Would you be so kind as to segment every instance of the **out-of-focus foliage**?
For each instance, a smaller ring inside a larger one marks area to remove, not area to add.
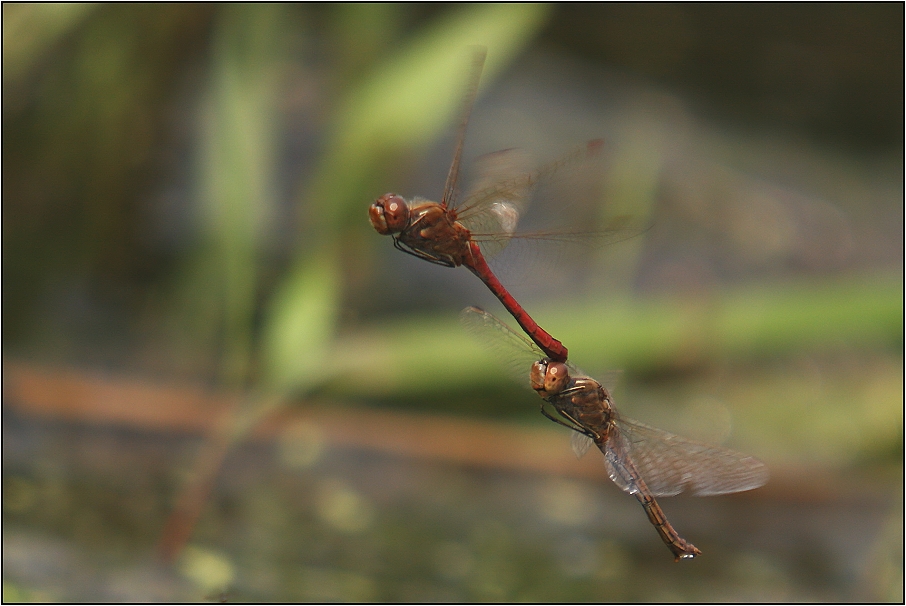
[[[568,14],[542,5],[476,5],[437,10],[406,5],[275,6],[139,5],[4,5],[3,306],[5,350],[39,357],[149,368],[284,393],[302,393],[324,386],[363,398],[453,392],[495,372],[457,330],[430,315],[387,317],[430,305],[421,282],[473,279],[429,266],[412,267],[366,225],[365,208],[389,183],[403,186],[457,116],[472,45],[488,47],[479,105],[507,66]],[[580,365],[615,366],[643,374],[734,360],[746,363],[828,346],[886,348],[902,337],[896,263],[889,254],[889,234],[874,239],[892,198],[888,158],[871,165],[845,154],[701,125],[683,101],[650,87],[588,71],[594,106],[589,118],[565,91],[550,111],[540,81],[518,89],[522,105],[499,113],[493,100],[474,116],[468,139],[482,145],[497,132],[531,142],[558,128],[606,138],[606,160],[600,183],[606,205],[633,210],[654,228],[609,250],[592,252],[589,267],[552,276],[548,303],[527,300],[544,325],[568,344]],[[610,28],[633,21],[632,12],[590,11]],[[665,9],[686,37],[701,14]],[[459,286],[444,283],[439,299],[470,303]],[[391,329],[375,331],[361,325],[377,318]],[[577,79],[566,72],[555,85],[574,86]],[[525,127],[511,135],[499,128],[510,123]],[[868,270],[879,279],[852,279]]]
[[[28,74],[48,51],[64,36],[83,21],[95,7],[89,4],[73,4],[62,5],[56,4],[20,5],[3,11],[3,35],[4,39],[3,54],[4,85],[16,86],[21,84],[20,80]]]
[[[544,5],[494,5],[462,7],[444,14],[409,40],[399,39],[391,48],[375,32],[393,30],[404,15],[394,6],[343,6],[314,15],[288,7],[223,7],[213,12],[195,7],[105,7],[90,11],[61,5],[5,6],[5,167],[16,177],[6,179],[4,272],[7,276],[4,314],[15,319],[49,287],[59,297],[95,297],[94,293],[66,291],[83,287],[80,279],[58,281],[54,275],[87,273],[104,281],[106,271],[137,272],[134,256],[158,234],[115,230],[140,228],[117,220],[118,213],[140,219],[135,178],[147,172],[148,156],[160,141],[165,96],[175,94],[187,68],[194,81],[187,88],[198,95],[197,150],[188,153],[188,191],[177,195],[197,197],[196,211],[172,209],[180,215],[164,222],[181,239],[175,259],[175,297],[151,299],[173,312],[176,340],[196,355],[220,350],[217,374],[228,383],[243,384],[253,365],[272,387],[293,388],[319,379],[298,362],[314,351],[326,351],[333,335],[342,289],[339,241],[373,193],[367,185],[401,153],[427,146],[455,117],[471,44],[489,47],[492,57],[484,74],[486,82],[521,49],[544,22]],[[267,238],[288,213],[277,208],[280,110],[292,48],[307,17],[332,20],[339,42],[356,44],[372,61],[363,67],[360,53],[337,53],[355,66],[336,65],[339,71],[360,73],[322,104],[327,112],[322,156],[298,198],[304,236],[289,259],[278,259],[289,273],[262,283],[262,265],[278,260]],[[146,276],[122,276],[126,290],[142,286],[135,279]],[[36,230],[57,230],[53,241],[28,229],[30,220]],[[17,321],[12,337],[35,331]],[[264,357],[258,361],[258,326],[262,328]],[[263,325],[255,320],[264,305]],[[109,249],[124,248],[119,258]],[[170,227],[180,219],[190,225]]]
[[[566,14],[541,5],[477,5],[438,10],[400,5],[278,6],[126,5],[4,5],[4,348],[42,358],[143,367],[284,393],[302,393],[324,386],[348,396],[390,398],[456,392],[496,372],[454,325],[427,313],[392,318],[395,310],[427,309],[423,281],[473,279],[432,267],[411,267],[365,221],[366,204],[390,184],[401,187],[457,117],[472,44],[488,47],[479,107],[498,76],[545,31],[556,31]],[[573,274],[560,270],[551,282],[549,302],[526,301],[546,327],[570,346],[579,364],[646,374],[736,361],[750,363],[825,347],[888,347],[902,337],[897,270],[889,271],[888,236],[872,238],[890,198],[886,159],[874,166],[817,148],[701,126],[681,100],[656,90],[597,75],[582,86],[605,85],[593,100],[607,118],[584,117],[565,90],[550,111],[539,81],[520,89],[520,107],[496,115],[494,102],[475,114],[467,140],[481,145],[505,124],[525,125],[510,136],[532,141],[561,128],[607,139],[601,187],[606,206],[628,209],[655,227],[628,242],[586,255],[596,260]],[[638,28],[631,12],[604,9],[588,12],[612,30],[619,22]],[[688,37],[700,14],[667,9],[662,15]],[[480,303],[444,281],[443,301]],[[566,73],[556,85],[574,86],[575,78]],[[878,279],[853,279],[867,267]],[[385,329],[361,326],[379,317]]]
[[[246,377],[253,344],[252,325],[259,279],[257,275],[269,221],[275,216],[277,125],[275,118],[286,17],[285,7],[270,4],[264,9],[243,5],[230,5],[218,15],[213,34],[210,82],[202,107],[202,148],[200,152],[198,186],[202,212],[202,247],[211,248],[200,253],[207,263],[196,265],[196,271],[214,278],[213,301],[221,302],[224,352],[223,377],[228,382],[241,384]]]
[[[4,345],[13,344],[21,351],[50,352],[62,359],[86,354],[76,343],[94,339],[96,348],[113,339],[118,342],[113,358],[121,358],[124,337],[128,345],[149,282],[167,268],[167,260],[154,245],[145,206],[161,165],[161,147],[167,141],[165,125],[173,119],[170,106],[206,38],[208,9],[188,6],[91,6],[22,4],[4,6],[3,170],[3,289]]]

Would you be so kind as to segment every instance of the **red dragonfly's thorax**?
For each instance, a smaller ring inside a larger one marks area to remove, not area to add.
[[[405,245],[428,256],[448,261],[455,266],[466,265],[471,258],[470,243],[471,233],[456,220],[456,213],[454,209],[446,207],[436,202],[420,201],[409,206],[409,224],[397,237]]]

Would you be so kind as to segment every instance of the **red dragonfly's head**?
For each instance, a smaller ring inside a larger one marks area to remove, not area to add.
[[[369,211],[370,222],[377,232],[383,235],[388,235],[401,232],[408,226],[410,214],[408,204],[401,196],[391,193],[387,193],[379,198],[370,206]]]
[[[570,380],[570,376],[567,368],[564,363],[551,361],[548,357],[532,364],[530,375],[530,379],[532,387],[541,397],[545,398],[557,395],[565,389]]]

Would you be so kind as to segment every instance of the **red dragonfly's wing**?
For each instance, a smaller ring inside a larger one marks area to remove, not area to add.
[[[588,436],[582,433],[574,432],[571,437],[571,447],[577,458],[582,458],[594,443],[594,441]]]
[[[583,166],[598,155],[602,144],[601,140],[593,140],[534,170],[529,170],[533,163],[527,153],[518,149],[509,149],[483,156],[476,162],[479,174],[469,193],[456,210],[458,220],[468,229],[486,257],[490,257],[504,248],[516,231],[518,223],[524,214],[538,185],[549,182],[557,175]],[[540,233],[519,232],[518,237],[557,242],[584,242],[595,246],[609,244],[630,238],[643,232],[644,228],[633,226],[628,216],[612,216],[603,228],[580,230],[545,231]]]
[[[695,496],[707,496],[738,492],[761,487],[769,477],[766,465],[755,458],[730,449],[689,440],[630,419],[620,418],[617,422],[617,430],[604,446],[605,464],[612,480],[624,491],[634,493],[636,489],[629,467],[623,460],[629,459],[653,496],[672,496],[686,491]]]
[[[457,210],[457,219],[469,230],[485,256],[490,256],[499,252],[507,245],[510,236],[514,233],[531,195],[532,183],[529,170],[532,163],[527,154],[521,149],[508,149],[484,155],[476,161],[478,175],[467,196]]]
[[[455,204],[456,187],[458,179],[466,130],[477,93],[486,55],[486,47],[475,47],[474,49],[467,87],[462,107],[462,114],[456,136],[456,144],[452,162],[448,174],[441,201],[442,205],[451,206]]]

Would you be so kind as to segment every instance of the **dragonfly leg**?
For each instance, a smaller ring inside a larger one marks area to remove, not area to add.
[[[549,419],[570,429],[582,433],[586,433],[580,426],[567,423],[549,413],[545,408],[542,402],[540,409],[542,414]]]
[[[446,267],[455,267],[456,265],[451,259],[440,256],[432,255],[420,250],[412,248],[402,242],[397,238],[393,236],[394,247],[399,250],[408,254],[412,255],[429,262]]]
[[[562,411],[558,411],[559,414],[567,419],[581,428],[580,433],[582,433],[589,437],[593,440],[597,442],[601,441],[601,435],[595,431],[589,428],[582,424],[570,415]]]
[[[548,413],[543,404],[542,403],[541,408],[542,414],[551,420],[572,430],[585,435],[593,439],[595,439],[599,436],[594,432],[586,428],[568,414],[558,411],[558,414],[567,419],[571,423],[567,423],[560,419]]]
[[[570,396],[576,393],[582,392],[586,388],[579,386],[572,386],[574,387],[569,387],[562,390],[559,395],[562,396]]]

